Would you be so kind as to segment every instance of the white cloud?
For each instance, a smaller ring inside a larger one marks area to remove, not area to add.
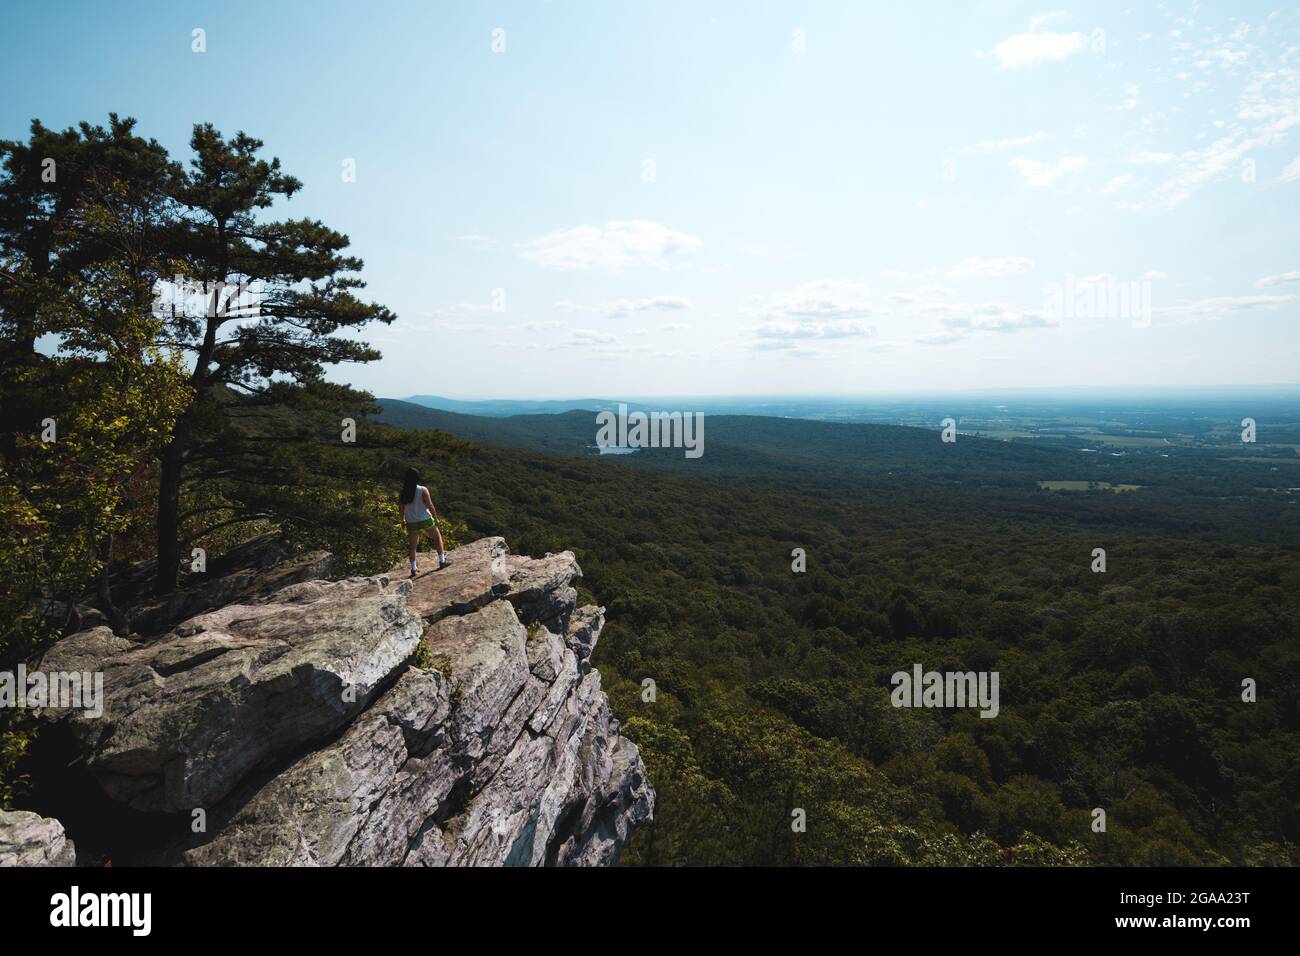
[[[998,301],[975,302],[932,300],[916,304],[911,311],[918,321],[923,319],[936,320],[941,328],[918,336],[914,341],[923,345],[942,345],[954,343],[983,333],[1010,334],[1024,331],[1055,328],[1060,325],[1059,320],[1037,311],[1022,308]]]
[[[1065,156],[1052,163],[1019,157],[1011,158],[1010,163],[1011,168],[1021,175],[1027,185],[1036,188],[1048,186],[1067,173],[1078,171],[1086,167],[1088,162],[1087,157],[1077,156]]]
[[[1059,325],[1058,321],[1036,312],[1017,309],[1000,302],[976,304],[963,304],[952,307],[951,312],[940,321],[949,332],[990,332],[1009,333],[1023,330],[1055,327]]]
[[[614,343],[616,340],[614,336],[609,333],[586,329],[574,329],[571,335],[571,339],[575,342],[580,343],[590,343],[603,344]]]
[[[880,278],[889,281],[904,281],[925,279],[930,278],[935,275],[937,271],[933,267],[916,273],[896,269],[884,270],[879,273]]]
[[[1137,177],[1131,174],[1122,174],[1113,178],[1104,185],[1100,191],[1100,195],[1109,195],[1132,185],[1137,181]]]
[[[760,352],[778,352],[783,356],[798,358],[816,358],[821,357],[825,354],[825,350],[785,340],[758,340],[749,344],[748,348],[753,351]]]
[[[1300,180],[1300,156],[1296,156],[1285,168],[1279,178],[1279,182],[1290,182]]]
[[[684,297],[672,295],[659,295],[637,299],[620,299],[594,305],[579,305],[566,300],[556,303],[557,308],[575,312],[595,313],[612,318],[627,316],[635,313],[677,311],[693,307],[693,303]]]
[[[433,325],[437,330],[470,333],[479,332],[500,331],[500,327],[486,320],[493,314],[502,311],[487,304],[463,302],[440,306],[415,313],[421,317],[426,317],[435,320]]]
[[[616,337],[609,333],[596,330],[578,328],[571,331],[567,337],[554,339],[547,343],[544,348],[550,351],[576,348],[586,350],[597,349],[605,354],[624,353],[631,351],[625,347],[617,345]]]
[[[868,338],[876,335],[875,327],[863,321],[876,312],[868,300],[868,289],[861,283],[837,280],[821,280],[803,285],[786,293],[746,307],[741,314],[757,321],[756,341],[752,347],[764,350],[789,347],[794,341],[823,339]]]
[[[1256,144],[1252,139],[1243,139],[1233,135],[1218,139],[1209,146],[1184,153],[1179,159],[1175,174],[1152,191],[1151,197],[1155,205],[1168,208],[1181,204],[1203,186],[1236,171]]]
[[[1143,165],[1158,165],[1170,163],[1176,159],[1176,154],[1171,152],[1158,152],[1144,151],[1133,154],[1130,158],[1130,162]]]
[[[1063,61],[1081,50],[1084,45],[1084,37],[1080,32],[1062,33],[1039,30],[1031,26],[1031,31],[1011,36],[994,47],[993,53],[1002,69],[1012,69]]]
[[[1030,329],[1057,327],[1060,323],[1056,320],[1033,312],[1023,312],[1018,314],[1014,314],[978,320],[973,327],[980,331],[991,331],[1005,333]]]
[[[988,259],[968,257],[948,272],[949,278],[997,278],[1027,272],[1033,267],[1033,260],[1026,257],[1003,257]]]
[[[1288,272],[1264,277],[1255,282],[1255,287],[1260,288],[1274,287],[1279,285],[1300,282],[1300,271],[1290,271]]]
[[[1141,88],[1139,84],[1133,83],[1125,85],[1124,97],[1117,109],[1124,111],[1136,109],[1140,102],[1140,92]]]
[[[486,314],[493,311],[491,305],[479,303],[460,302],[445,306],[438,306],[415,314],[439,319],[454,319]]]
[[[451,320],[439,322],[437,326],[438,330],[460,332],[465,333],[498,331],[494,326],[484,323],[466,322]]]
[[[958,333],[948,332],[936,332],[916,337],[917,342],[924,345],[939,345],[950,344],[964,340],[966,336]]]
[[[958,152],[967,155],[978,155],[994,153],[1029,145],[1049,139],[1047,134],[1041,130],[1025,136],[982,141],[962,148]]]
[[[1219,57],[1212,50],[1203,61],[1233,66],[1248,62],[1256,66],[1245,79],[1238,95],[1235,120],[1207,145],[1184,151],[1172,157],[1173,167],[1168,179],[1150,192],[1151,205],[1169,209],[1179,205],[1205,186],[1237,176],[1253,175],[1254,152],[1281,144],[1300,123],[1300,72],[1288,63],[1291,52],[1285,52],[1272,64],[1263,61],[1263,51],[1247,45],[1246,56]],[[1300,179],[1300,169],[1289,166],[1282,179],[1292,172]]]
[[[1202,51],[1196,65],[1203,67],[1213,65],[1218,65],[1226,68],[1248,62],[1250,58],[1249,51],[1242,49],[1233,49],[1225,47]]]
[[[761,314],[767,317],[800,321],[826,321],[863,318],[873,315],[874,310],[868,301],[868,288],[858,282],[835,280],[822,280],[805,284],[771,300],[761,307]]]
[[[761,339],[833,339],[875,335],[875,329],[859,320],[835,320],[837,321],[809,322],[767,323],[759,327],[757,334]]]
[[[1297,301],[1300,297],[1294,294],[1275,295],[1223,296],[1179,303],[1154,310],[1155,315],[1171,319],[1178,323],[1191,323],[1222,320],[1237,312],[1271,309]]]
[[[907,344],[906,340],[897,338],[895,339],[876,341],[861,347],[864,352],[875,353],[883,353],[895,351]]]
[[[580,350],[584,357],[597,358],[605,358],[630,355],[635,352],[646,350],[649,346],[642,346],[635,348],[619,344],[616,337],[610,333],[597,330],[577,328],[572,330],[566,337],[553,337],[543,344],[533,343],[529,348],[540,348],[547,351]]]
[[[1054,11],[1049,13],[1036,15],[1029,21],[1029,30],[1032,32],[1056,20],[1066,17],[1066,11]]]
[[[568,271],[600,269],[614,271],[632,267],[669,265],[698,251],[704,244],[699,237],[678,231],[656,223],[642,220],[608,222],[603,227],[584,225],[547,234],[531,241],[525,249],[524,255],[545,269]]]

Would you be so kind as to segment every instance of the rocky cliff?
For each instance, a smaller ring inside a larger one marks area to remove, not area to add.
[[[589,658],[604,622],[604,608],[576,605],[577,562],[569,551],[537,559],[509,554],[502,538],[486,538],[451,552],[449,567],[410,579],[403,565],[382,576],[327,581],[328,554],[261,560],[199,585],[168,602],[135,607],[130,621],[148,637],[123,638],[98,625],[58,641],[40,664],[42,672],[103,672],[103,716],[72,710],[45,710],[39,742],[83,778],[58,782],[57,814],[81,850],[82,861],[227,865],[599,865],[615,863],[633,827],[652,818],[654,793],[635,745],[622,736]],[[42,819],[26,813],[19,821],[0,820],[0,862],[68,862],[67,846],[32,849]]]

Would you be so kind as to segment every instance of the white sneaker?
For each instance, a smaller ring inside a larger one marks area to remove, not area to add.
[[[445,552],[439,554],[438,562],[440,568],[447,566],[448,562]]]

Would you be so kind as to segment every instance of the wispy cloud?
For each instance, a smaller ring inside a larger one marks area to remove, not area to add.
[[[1109,195],[1127,188],[1131,186],[1137,182],[1137,176],[1128,173],[1115,176],[1104,185],[1100,191],[1100,195]]]
[[[672,295],[660,295],[635,299],[620,299],[592,305],[581,305],[566,300],[556,303],[556,307],[568,311],[593,313],[612,318],[623,317],[636,313],[681,311],[692,307],[693,303],[684,297]]]
[[[948,277],[958,279],[981,278],[998,278],[1028,272],[1033,268],[1033,260],[1026,257],[1009,256],[987,259],[976,257],[968,257],[949,271]]]
[[[1024,136],[981,141],[961,148],[958,152],[964,155],[979,155],[995,153],[1026,146],[1044,141],[1049,138],[1047,132],[1037,131]]]
[[[616,337],[609,333],[594,330],[582,329],[575,329],[571,334],[571,339],[576,342],[605,344],[616,342]]]
[[[1294,128],[1300,126],[1300,71],[1294,66],[1295,48],[1290,47],[1273,54],[1249,40],[1249,30],[1237,32],[1227,39],[1220,38],[1213,47],[1189,50],[1200,74],[1226,73],[1225,80],[1240,82],[1235,114],[1211,123],[1221,133],[1208,143],[1177,152],[1141,153],[1133,159],[1137,162],[1161,162],[1170,166],[1169,176],[1152,190],[1146,204],[1158,208],[1172,208],[1182,204],[1208,185],[1239,176],[1244,182],[1254,182],[1256,153],[1283,143]],[[1188,92],[1198,92],[1209,86],[1209,82],[1181,72],[1177,77],[1188,85]],[[1281,182],[1300,177],[1300,156],[1281,173]]]
[[[1002,69],[1016,69],[1064,61],[1084,48],[1084,35],[1078,32],[1060,33],[1038,29],[1044,21],[1037,19],[1031,26],[1030,31],[1014,35],[1002,41],[993,48],[993,54]]]
[[[1240,312],[1250,312],[1272,309],[1300,300],[1300,296],[1293,294],[1275,295],[1223,296],[1176,303],[1170,306],[1155,309],[1153,314],[1177,323],[1191,323],[1222,320]]]
[[[448,305],[435,307],[415,313],[420,316],[438,319],[458,319],[490,313],[494,311],[491,305],[483,303],[458,302]]]
[[[1057,320],[1035,313],[1023,312],[1018,314],[978,319],[970,327],[976,331],[987,331],[1005,333],[1034,329],[1051,328],[1060,325]]]
[[[449,331],[467,333],[502,331],[499,322],[485,321],[490,315],[503,313],[502,309],[494,309],[491,305],[482,303],[460,302],[415,312],[416,317],[432,319],[432,328],[441,331]]]
[[[1264,277],[1254,283],[1255,287],[1262,288],[1274,287],[1280,285],[1300,282],[1300,271],[1291,271]]]
[[[865,318],[873,314],[874,310],[868,300],[869,291],[865,285],[853,281],[821,280],[805,284],[763,303],[759,308],[761,315],[770,318],[815,322]]]
[[[876,309],[868,302],[868,288],[859,282],[836,280],[821,280],[803,285],[788,292],[746,307],[741,313],[758,322],[755,332],[756,340],[750,347],[761,350],[789,348],[798,340],[868,338],[877,335],[876,328],[863,320],[875,314]]]
[[[912,281],[932,278],[936,275],[938,270],[930,268],[917,272],[912,272],[905,270],[892,269],[884,270],[879,273],[880,278],[887,281]]]
[[[1065,156],[1052,163],[1020,157],[1011,158],[1010,167],[1021,176],[1027,186],[1038,188],[1049,186],[1066,174],[1084,169],[1089,162],[1085,156]]]
[[[1132,154],[1129,161],[1135,164],[1144,165],[1163,165],[1174,161],[1177,157],[1176,153],[1168,152],[1143,151]]]
[[[523,254],[545,269],[567,271],[598,270],[616,271],[636,267],[662,267],[683,260],[703,247],[703,240],[697,236],[675,230],[660,224],[643,220],[610,221],[603,226],[582,225],[540,236],[527,244]]]
[[[963,334],[951,332],[936,332],[919,336],[915,339],[919,344],[936,346],[939,345],[951,344],[962,341],[967,337]]]
[[[941,324],[951,332],[993,332],[1008,333],[1030,329],[1049,328],[1059,325],[1059,321],[1035,311],[1018,309],[1001,302],[989,302],[976,304],[963,304],[951,306],[948,314],[941,319]]]

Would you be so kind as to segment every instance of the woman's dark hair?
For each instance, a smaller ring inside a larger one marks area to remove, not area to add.
[[[416,494],[416,489],[419,482],[419,475],[417,470],[413,467],[407,469],[405,474],[399,503],[404,505],[413,501]]]

